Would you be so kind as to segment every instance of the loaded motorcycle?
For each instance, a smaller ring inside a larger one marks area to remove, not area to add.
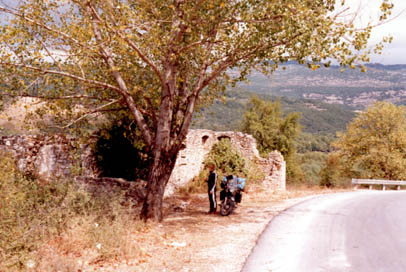
[[[237,177],[232,175],[224,177],[221,183],[221,188],[223,189],[220,193],[220,198],[221,202],[220,206],[220,214],[223,216],[227,216],[232,213],[233,210],[237,207],[237,203],[241,203],[241,193],[244,189],[246,179]]]

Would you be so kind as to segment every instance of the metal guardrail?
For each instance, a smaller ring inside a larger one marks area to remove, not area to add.
[[[369,185],[369,189],[371,190],[373,185],[382,185],[383,190],[386,190],[386,186],[397,186],[397,190],[400,190],[400,186],[406,186],[406,181],[386,180],[366,179],[352,179],[352,183],[354,186],[355,191],[358,187],[358,185]]]

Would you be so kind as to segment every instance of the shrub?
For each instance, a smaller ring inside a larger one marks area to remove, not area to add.
[[[213,146],[204,163],[205,167],[212,163],[214,163],[216,167],[218,174],[232,174],[240,176],[247,176],[248,172],[247,165],[245,158],[234,148],[233,148],[229,139],[224,138],[217,143]]]

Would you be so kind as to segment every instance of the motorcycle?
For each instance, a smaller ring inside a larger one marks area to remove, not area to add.
[[[220,205],[220,214],[223,216],[227,216],[232,213],[235,208],[237,207],[237,203],[241,203],[241,193],[244,189],[246,179],[233,176],[229,175],[231,176],[224,177],[220,187],[223,189],[220,193],[221,204]]]

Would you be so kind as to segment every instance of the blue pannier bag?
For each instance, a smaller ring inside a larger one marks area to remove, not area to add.
[[[245,178],[242,178],[234,176],[230,176],[228,177],[232,177],[232,178],[228,184],[230,185],[227,185],[231,188],[236,187],[241,190],[243,190],[245,186],[246,180]],[[221,188],[224,188],[225,184],[227,184],[228,181],[227,177],[224,177],[221,184]]]
[[[246,179],[245,178],[241,178],[237,177],[237,185],[239,189],[243,190],[245,186]]]

